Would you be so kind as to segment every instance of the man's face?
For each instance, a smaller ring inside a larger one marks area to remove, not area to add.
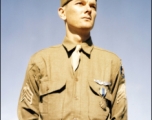
[[[65,14],[66,18],[65,20],[67,24],[70,28],[77,29],[82,29],[91,30],[93,28],[95,19],[96,17],[96,9],[97,5],[96,0],[73,0],[69,2],[65,7]]]

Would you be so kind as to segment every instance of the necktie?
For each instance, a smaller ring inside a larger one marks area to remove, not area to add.
[[[79,64],[80,54],[80,52],[79,52],[81,48],[81,45],[77,45],[74,51],[71,56],[71,62],[73,69],[74,72],[77,68]]]

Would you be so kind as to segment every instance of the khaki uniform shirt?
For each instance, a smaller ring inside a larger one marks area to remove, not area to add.
[[[18,116],[20,120],[127,120],[127,104],[125,88],[125,82],[123,70],[121,65],[121,61],[116,55],[112,53],[94,46],[90,37],[86,42],[81,43],[82,48],[80,52],[81,53],[80,62],[78,69],[74,72],[71,65],[70,57],[75,48],[76,44],[73,43],[65,37],[62,45],[54,46],[40,51],[33,55],[30,60],[21,92],[18,105]],[[100,91],[106,91],[106,95],[102,96]]]

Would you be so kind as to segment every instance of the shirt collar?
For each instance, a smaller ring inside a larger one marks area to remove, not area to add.
[[[81,43],[80,44],[84,52],[85,52],[90,55],[93,48],[93,45],[91,37],[85,41]],[[78,45],[79,44],[74,43],[66,37],[65,36],[63,43],[62,42],[63,45],[67,50],[69,52],[75,48],[77,44]]]

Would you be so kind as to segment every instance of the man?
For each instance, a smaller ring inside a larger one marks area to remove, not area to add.
[[[61,0],[61,6],[58,11],[60,18],[64,20],[66,29],[66,35],[62,44],[45,49],[38,52],[31,57],[27,70],[26,75],[21,93],[19,100],[18,109],[18,115],[20,120],[127,120],[127,105],[125,87],[125,82],[123,70],[120,59],[114,54],[105,50],[98,48],[94,46],[91,39],[90,32],[93,27],[96,16],[97,10],[97,0]]]

